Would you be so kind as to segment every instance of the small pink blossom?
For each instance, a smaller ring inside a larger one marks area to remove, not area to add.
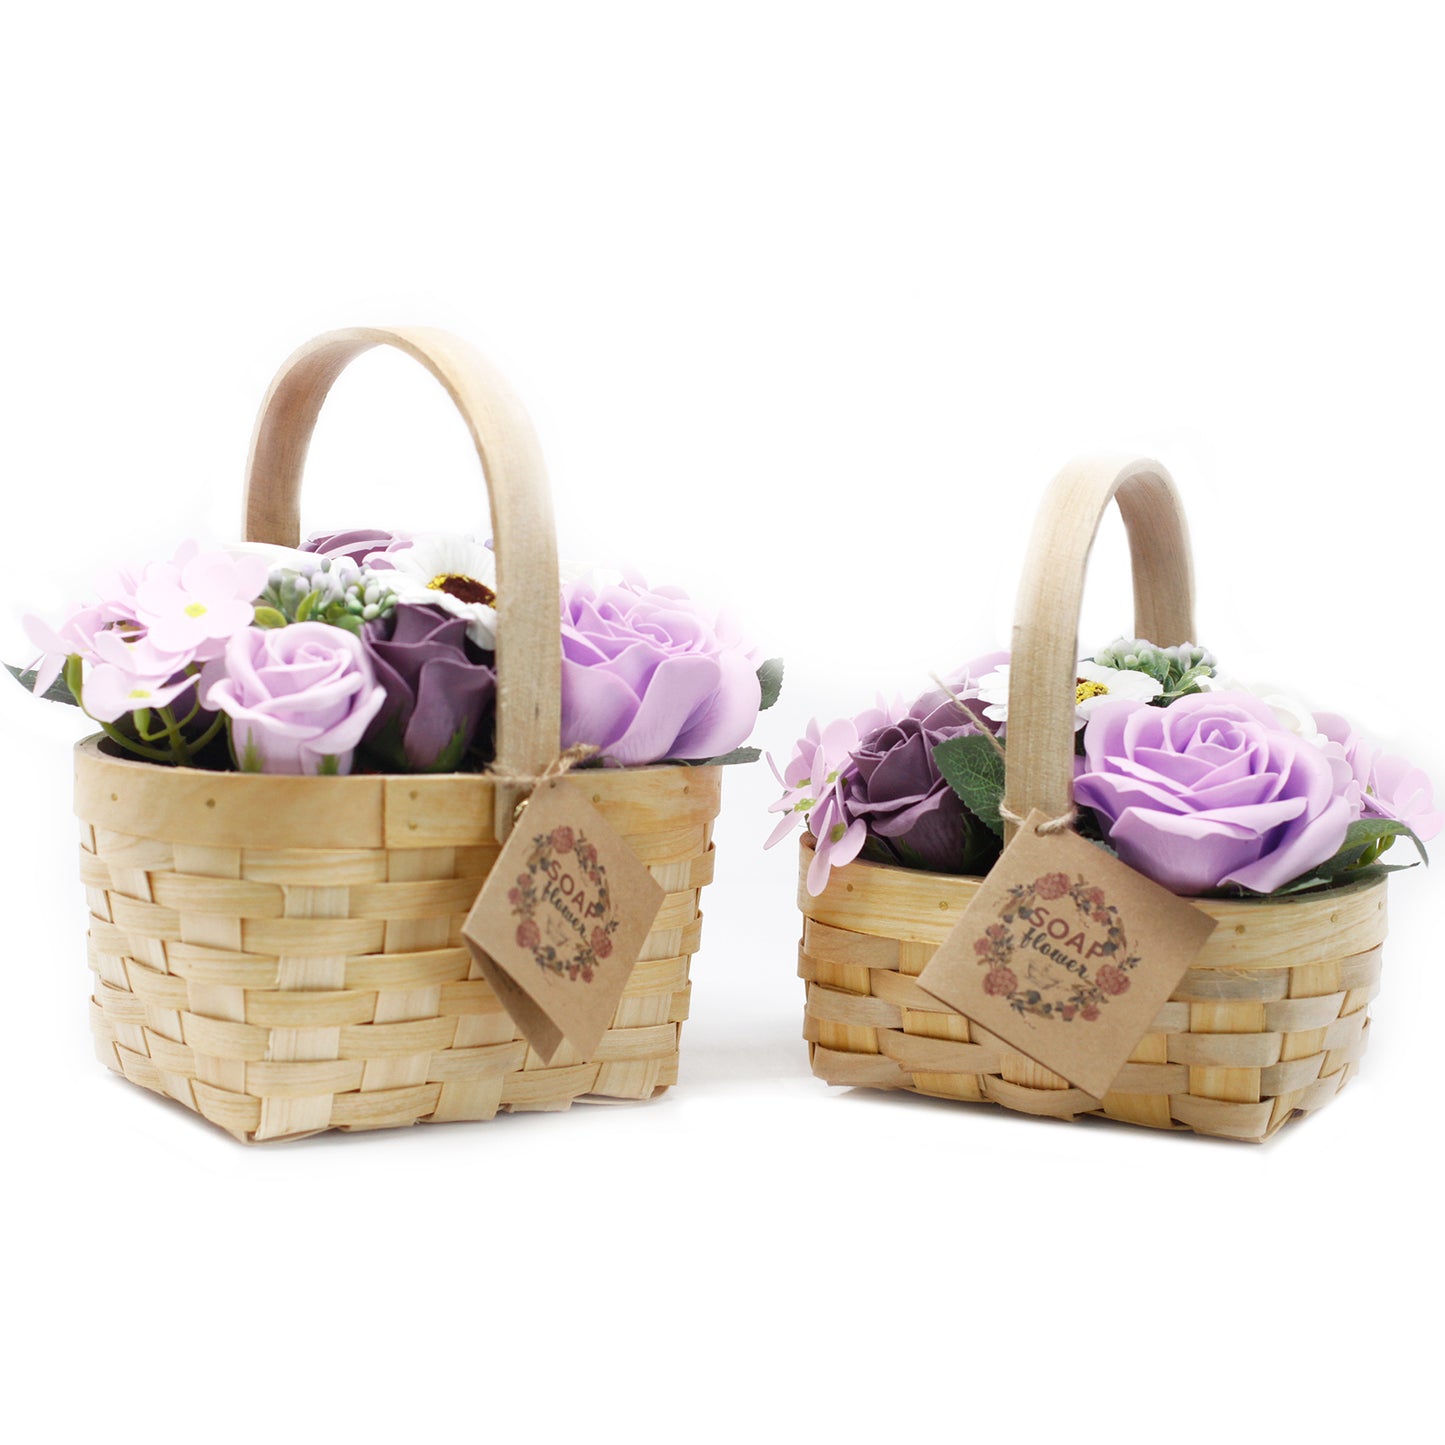
[[[148,639],[160,650],[174,654],[189,653],[191,660],[206,661],[221,655],[229,638],[253,624],[254,602],[266,586],[269,565],[263,557],[252,555],[233,556],[221,550],[191,553],[185,560],[150,564],[145,571],[135,594],[136,619],[146,630]]]
[[[1373,742],[1357,733],[1344,717],[1330,713],[1316,713],[1313,720],[1325,740],[1325,752],[1334,759],[1343,759],[1352,777],[1350,795],[1358,810],[1356,816],[1396,819],[1407,824],[1423,842],[1433,839],[1445,824],[1445,815],[1436,807],[1430,777],[1402,757],[1385,753]]]
[[[825,889],[831,867],[844,865],[857,857],[867,838],[866,824],[849,816],[843,794],[843,783],[862,739],[902,714],[901,702],[890,706],[880,698],[877,706],[852,719],[840,719],[821,728],[815,718],[808,723],[804,736],[796,741],[793,754],[781,773],[770,754],[767,760],[785,793],[768,810],[784,814],[764,846],[776,846],[804,817],[816,841],[814,858],[808,872],[807,885],[810,895],[817,896]]]
[[[101,577],[95,587],[98,599],[75,607],[57,628],[32,615],[23,620],[28,635],[43,654],[37,664],[36,692],[44,692],[60,673],[69,657],[78,656],[89,671],[82,682],[85,710],[99,721],[110,722],[136,709],[168,706],[190,686],[196,664],[221,654],[228,636],[253,624],[252,600],[264,589],[268,564],[259,556],[232,558],[222,551],[203,552],[196,541],[185,541],[168,562],[152,562],[139,569],[119,568]]]
[[[193,685],[195,676],[176,677],[172,675],[145,676],[110,663],[103,663],[93,668],[84,684],[83,693],[84,709],[89,716],[102,723],[112,723],[122,716],[140,709],[157,709],[169,706]]]

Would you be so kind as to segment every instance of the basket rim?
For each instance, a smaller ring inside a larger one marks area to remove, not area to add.
[[[207,771],[191,767],[171,767],[111,754],[92,735],[75,744],[73,813],[85,824],[118,832],[223,847],[343,849],[446,847],[496,844],[495,806],[506,781],[493,773],[355,774],[344,777]],[[722,768],[674,764],[588,770],[571,775],[627,836],[649,834],[659,829],[708,825],[720,809]]]
[[[103,733],[94,733],[77,740],[74,751],[103,765],[143,771],[148,776],[171,774],[191,778],[198,776],[219,780],[218,786],[235,786],[237,782],[275,784],[369,782],[403,783],[433,787],[441,785],[456,786],[458,780],[493,785],[499,780],[492,771],[429,772],[425,773],[369,772],[340,775],[306,775],[251,773],[179,767],[126,756],[110,750],[115,746]],[[682,772],[701,775],[719,773],[725,765],[673,762],[585,770],[580,775],[589,778],[670,774]]]
[[[1252,897],[1206,897],[1187,895],[1173,895],[1208,911],[1219,908],[1271,906],[1279,907],[1297,904],[1317,903],[1326,898],[1333,899],[1376,888],[1385,889],[1389,875],[1380,874],[1369,878],[1351,880],[1328,887],[1278,896],[1261,895]],[[895,875],[902,879],[934,878],[949,884],[982,884],[988,875],[943,873],[932,870],[907,868],[902,866],[859,857],[844,865],[842,871],[860,868],[874,873]],[[815,836],[805,830],[800,839],[800,856],[811,856],[814,852]]]

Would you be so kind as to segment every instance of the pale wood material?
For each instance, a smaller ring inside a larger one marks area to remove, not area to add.
[[[94,737],[75,748],[75,810],[81,821],[81,874],[91,912],[92,1025],[99,1058],[131,1081],[176,1100],[245,1140],[292,1138],[330,1128],[357,1130],[493,1117],[498,1111],[564,1109],[577,1099],[649,1099],[677,1081],[679,1031],[689,1012],[689,962],[700,941],[699,890],[712,879],[712,826],[720,804],[720,769],[674,766],[586,771],[573,777],[649,868],[667,894],[594,1058],[565,1049],[544,1067],[479,972],[460,930],[534,779],[557,761],[560,749],[560,585],[544,468],[528,418],[501,378],[459,339],[435,330],[356,328],[323,335],[295,352],[278,374],[261,408],[250,458],[245,506],[247,539],[296,545],[301,476],[311,435],[330,387],[353,357],[382,344],[414,357],[441,382],[467,423],[488,481],[498,572],[497,766],[484,774],[278,777],[167,768],[116,756]]]
[[[98,1056],[127,1079],[187,1105],[243,1140],[292,1138],[329,1128],[353,1130],[493,1117],[498,1111],[563,1109],[578,1099],[650,1099],[677,1081],[680,1027],[689,1014],[689,963],[700,937],[699,891],[712,879],[712,825],[720,804],[721,769],[672,767],[588,772],[583,780],[596,804],[636,850],[668,893],[607,1032],[589,1061],[566,1050],[543,1066],[482,977],[461,940],[460,928],[497,855],[489,777],[288,778],[196,773],[110,756],[91,738],[76,747],[76,808],[82,820],[81,874],[91,906],[92,1022]],[[413,795],[443,799],[449,787],[467,796],[463,807],[439,810],[432,826]]]
[[[1072,807],[1077,631],[1088,557],[1099,524],[1111,499],[1117,502],[1129,536],[1134,587],[1136,635],[1164,647],[1194,641],[1192,563],[1184,511],[1169,475],[1157,462],[1108,456],[1075,460],[1056,477],[1045,496],[1031,538],[1016,607],[1010,670],[1006,805],[1020,819],[1037,807],[1051,819],[1067,815]],[[1010,841],[1017,825],[1005,821],[1005,839]]]
[[[804,1030],[815,1074],[833,1084],[910,1091],[1064,1119],[1097,1114],[1123,1122],[1256,1141],[1332,1098],[1354,1072],[1368,1036],[1367,1004],[1378,988],[1386,923],[1384,879],[1278,900],[1190,900],[1219,924],[1105,1096],[1095,1099],[1032,1061],[923,990],[915,981],[983,881],[856,861],[831,873],[825,892],[812,898],[805,887],[813,840],[803,838],[797,899],[805,919],[798,968],[808,987]],[[1010,674],[1005,803],[1019,819],[1037,807],[1052,820],[1072,813],[1077,628],[1088,555],[1107,504],[1117,501],[1129,534],[1137,635],[1166,647],[1194,641],[1192,561],[1183,509],[1169,476],[1157,462],[1100,456],[1070,463],[1048,489],[1032,536],[1017,606]]]
[[[464,341],[443,331],[426,328],[348,328],[317,337],[296,351],[280,369],[264,399],[253,438],[245,496],[245,538],[295,547],[300,537],[299,508],[301,477],[312,434],[328,391],[352,359],[378,346],[390,346],[414,358],[440,382],[465,420],[487,478],[497,569],[497,631],[496,774],[537,777],[560,753],[560,592],[554,527],[543,460],[529,418],[503,378]],[[505,838],[521,790],[506,784],[496,794],[498,838]]]
[[[1294,1116],[1327,1103],[1353,1073],[1368,1038],[1367,1004],[1378,988],[1386,923],[1385,879],[1274,901],[1190,900],[1220,923],[1102,1100],[1072,1088],[918,987],[916,978],[982,881],[860,862],[833,871],[822,895],[810,897],[805,886],[813,841],[803,839],[797,896],[805,919],[798,969],[808,988],[804,1031],[815,1074],[832,1084],[907,1090],[1067,1119],[1093,1114],[1128,1122],[1254,1141],[1267,1137]]]

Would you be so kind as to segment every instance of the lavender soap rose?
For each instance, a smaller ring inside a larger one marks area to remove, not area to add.
[[[1076,801],[1092,808],[1121,859],[1179,894],[1199,894],[1230,886],[1269,894],[1322,864],[1338,851],[1353,820],[1350,804],[1337,787],[1331,762],[1322,749],[1281,727],[1269,705],[1245,692],[1224,692],[1185,697],[1166,710],[1123,699],[1096,708],[1085,733],[1085,770],[1075,781]]]
[[[625,584],[596,587],[582,582],[564,589],[562,687],[562,739],[564,747],[592,745],[614,764],[639,765],[665,759],[706,759],[728,754],[747,741],[764,701],[758,661],[728,620],[711,617],[678,589],[650,589]]]

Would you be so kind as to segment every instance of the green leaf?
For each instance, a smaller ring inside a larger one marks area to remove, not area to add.
[[[933,756],[943,776],[969,811],[992,831],[1001,836],[1004,831],[999,809],[1003,798],[1005,765],[1003,755],[990,735],[976,734],[950,739],[933,748]]]
[[[41,696],[46,700],[67,704],[74,706],[79,704],[67,685],[63,671]],[[26,690],[33,693],[37,675],[35,669],[22,669],[6,663],[5,668]]]
[[[287,620],[284,614],[277,609],[269,606],[256,606],[254,614],[255,625],[263,629],[271,630],[287,626]]]
[[[784,672],[784,663],[782,658],[774,658],[766,661],[760,666],[757,673],[761,689],[760,711],[769,709],[777,702],[780,695]]]
[[[1240,890],[1256,897],[1277,897],[1364,880],[1418,865],[1414,864],[1381,864],[1377,860],[1396,837],[1409,837],[1418,850],[1422,861],[1428,864],[1428,856],[1423,843],[1408,825],[1398,820],[1379,818],[1359,819],[1349,825],[1344,842],[1334,855],[1316,868],[1268,894],[1255,894],[1250,890]]]
[[[1419,867],[1420,863],[1404,864],[1382,864],[1376,863],[1360,867],[1338,876],[1325,876],[1318,870],[1289,883],[1269,894],[1255,894],[1247,890],[1239,890],[1250,897],[1275,898],[1312,891],[1321,891],[1332,887],[1358,883],[1385,876],[1393,872],[1406,871]],[[1235,896],[1225,890],[1213,896]]]
[[[263,772],[262,761],[259,751],[256,747],[253,736],[248,732],[245,746],[242,757],[238,761],[240,771],[247,773],[259,773]]]
[[[744,746],[736,749],[726,754],[707,759],[697,759],[681,760],[682,765],[701,767],[754,763],[761,755],[760,748]]]
[[[296,622],[302,622],[308,621],[321,595],[320,590],[309,592],[296,608]]]
[[[1408,837],[1418,850],[1421,860],[1428,864],[1429,860],[1424,844],[1408,825],[1398,820],[1383,818],[1362,818],[1350,824],[1340,849],[1316,871],[1320,877],[1333,878],[1373,864],[1396,837]]]
[[[323,755],[318,770],[317,776],[339,776],[339,761],[336,755]]]

